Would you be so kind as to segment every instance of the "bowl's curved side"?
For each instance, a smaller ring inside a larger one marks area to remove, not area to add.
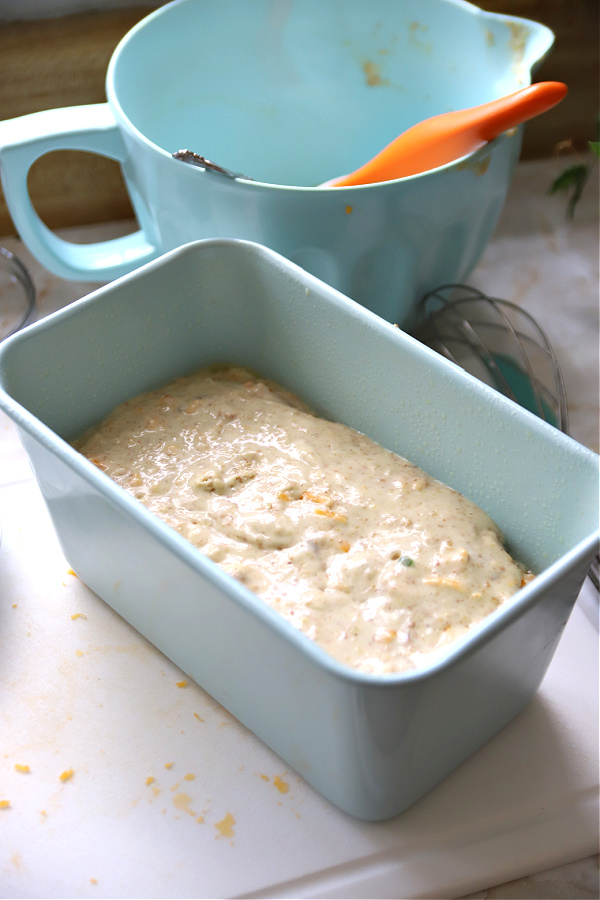
[[[546,25],[526,18],[489,12],[475,8],[482,25],[485,29],[491,43],[505,46],[512,59],[507,71],[509,76],[513,78],[518,86],[526,86],[532,82],[532,76],[548,55],[554,43],[555,35]]]

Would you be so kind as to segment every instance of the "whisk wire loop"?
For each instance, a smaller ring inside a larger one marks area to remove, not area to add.
[[[446,284],[425,295],[420,306],[421,324],[415,335],[455,363],[473,374],[480,375],[481,365],[490,377],[494,388],[568,434],[568,416],[564,380],[557,360],[547,335],[539,324],[529,313],[513,302],[490,296],[475,288],[460,284]],[[473,363],[479,367],[479,372],[473,371]]]

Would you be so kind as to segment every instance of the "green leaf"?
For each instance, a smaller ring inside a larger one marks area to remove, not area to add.
[[[589,144],[590,149],[596,156],[600,158],[600,141],[590,141]]]
[[[581,164],[577,164],[566,169],[553,183],[549,191],[551,195],[557,193],[558,191],[571,192],[567,207],[567,212],[568,218],[572,219],[574,216],[575,209],[581,197],[585,185],[589,177],[591,170],[589,165]]]
[[[577,164],[565,169],[556,179],[553,183],[550,189],[550,195],[561,191],[567,191],[574,187],[577,187],[581,182],[586,180],[587,176],[587,167],[583,164]]]

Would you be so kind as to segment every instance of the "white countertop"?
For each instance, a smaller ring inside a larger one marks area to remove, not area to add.
[[[0,417],[0,515],[4,530],[0,561],[0,799],[10,801],[0,812],[0,897],[77,897],[334,896],[457,897],[475,891],[474,898],[598,897],[598,668],[597,599],[588,580],[539,694],[527,710],[411,810],[389,823],[360,823],[336,811],[196,685],[177,686],[186,677],[71,574],[57,544],[39,493],[11,423]],[[598,233],[597,184],[589,185],[573,221],[566,221],[564,197],[547,197],[548,185],[565,164],[563,160],[520,164],[497,234],[469,283],[521,304],[540,320],[554,345],[566,382],[574,438],[598,451]],[[29,266],[38,289],[38,318],[89,292],[94,285],[63,282],[41,269],[15,238],[0,240]],[[126,222],[77,230],[92,241],[127,230]]]

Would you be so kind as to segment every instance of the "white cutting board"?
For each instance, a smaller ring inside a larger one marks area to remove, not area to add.
[[[0,897],[11,898],[331,897],[454,897],[598,852],[598,633],[592,622],[597,609],[597,597],[588,580],[540,691],[527,710],[415,806],[395,820],[376,824],[357,821],[335,809],[194,683],[179,687],[186,676],[69,573],[35,483],[17,447],[0,486],[0,516],[4,530],[0,553],[0,799],[11,803],[0,811]],[[60,775],[71,770],[72,777],[61,782]],[[31,767],[29,772],[16,771],[15,765]]]

